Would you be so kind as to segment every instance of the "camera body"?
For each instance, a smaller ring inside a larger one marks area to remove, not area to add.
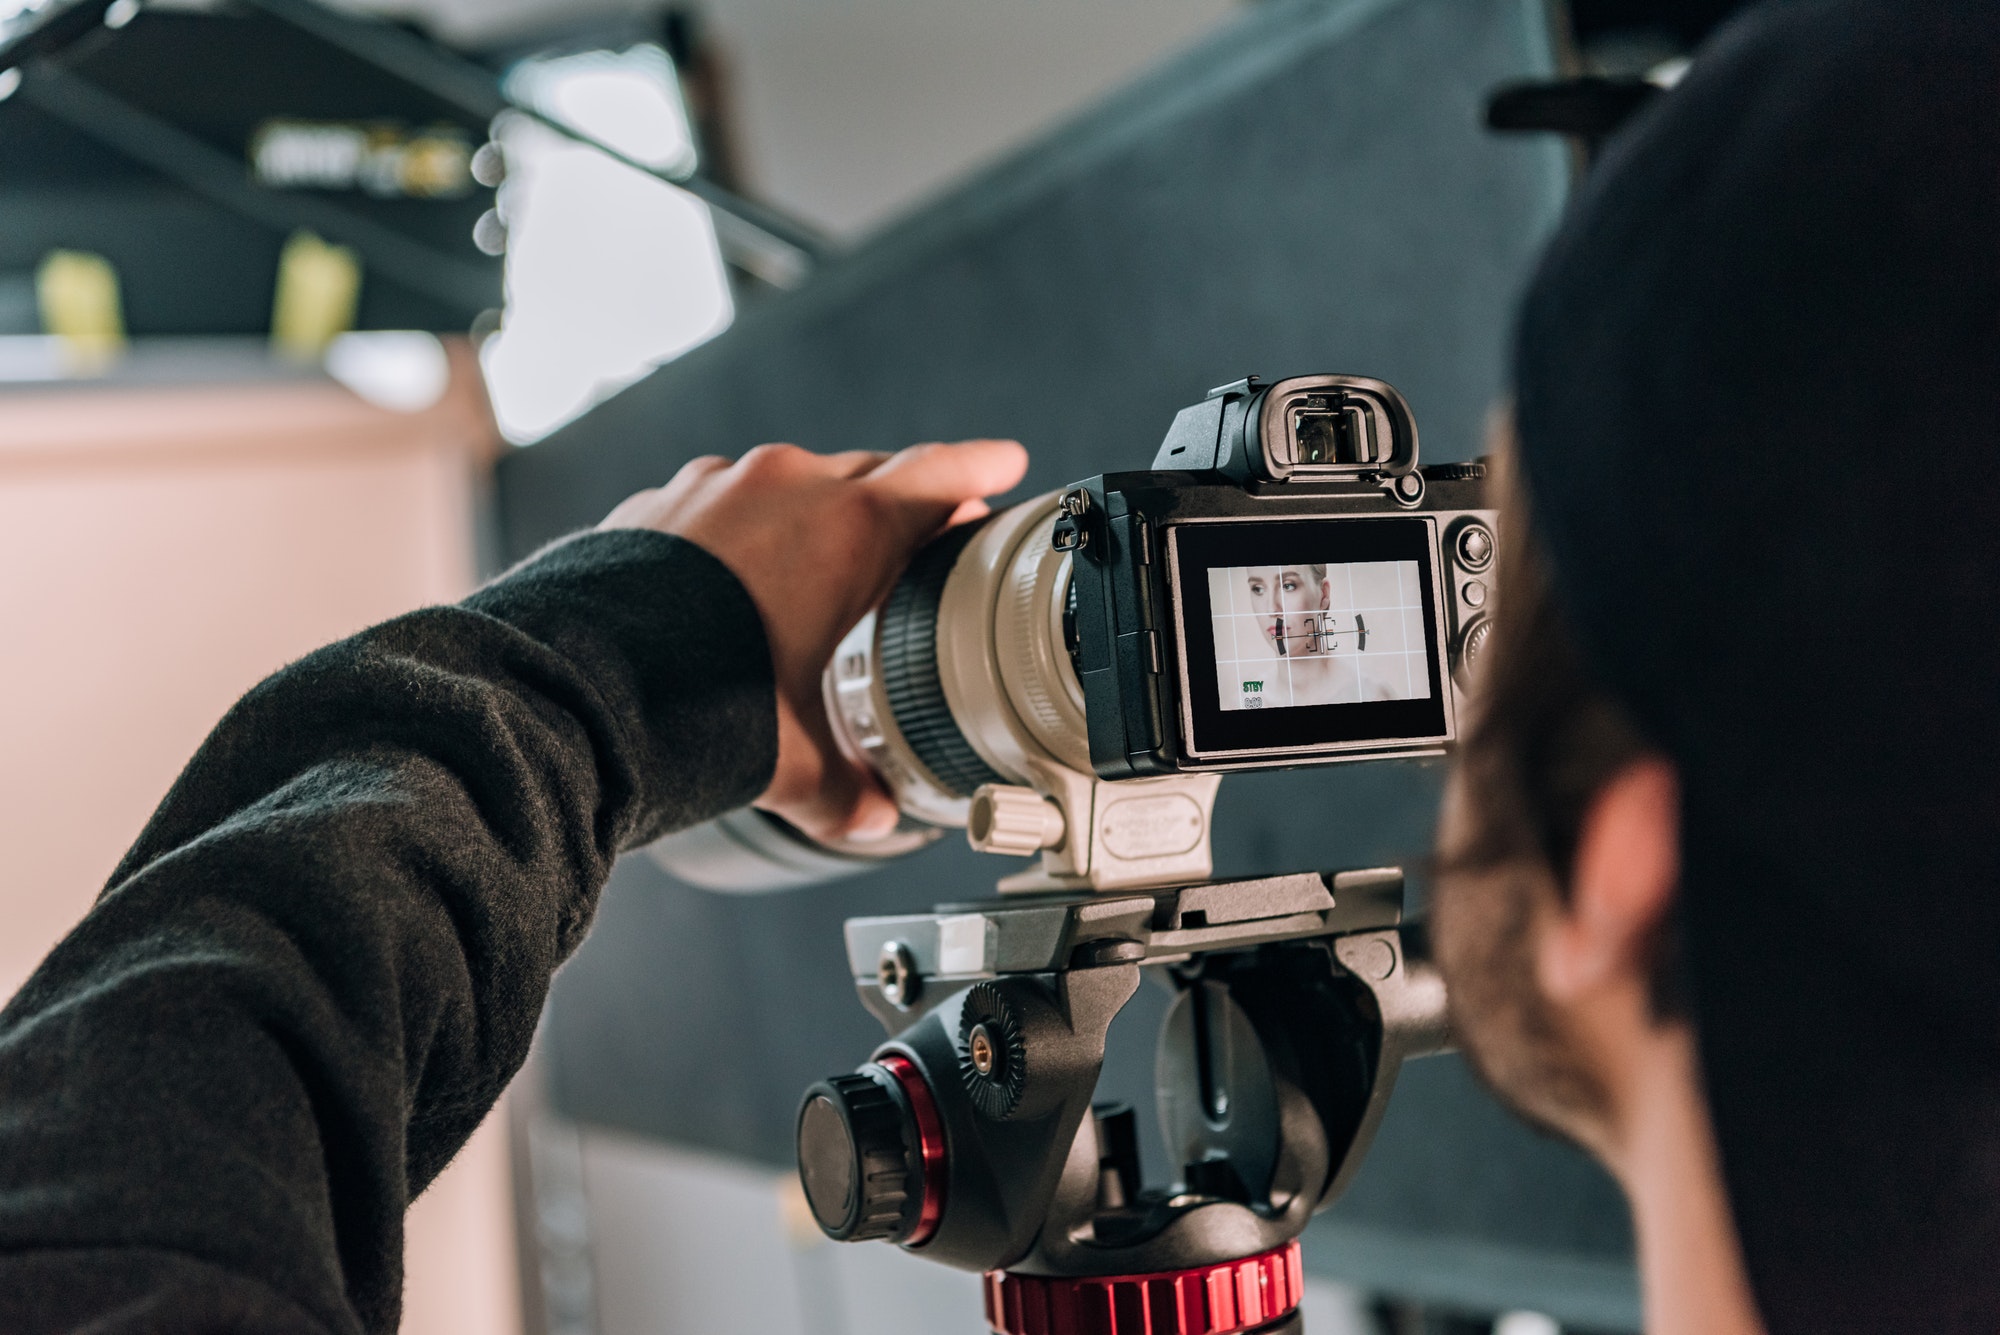
[[[1439,753],[1455,740],[1460,707],[1483,646],[1495,543],[1492,512],[1482,505],[1482,464],[1418,467],[1416,430],[1400,394],[1379,380],[1329,375],[1227,385],[1178,415],[1152,471],[1105,474],[1063,493],[1053,546],[1071,554],[1070,655],[1084,702],[1091,769],[1104,780]]]

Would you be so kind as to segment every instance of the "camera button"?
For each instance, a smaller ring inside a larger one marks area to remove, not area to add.
[[[1163,658],[1160,637],[1158,631],[1147,631],[1146,636],[1147,668],[1152,675],[1160,675],[1163,670]]]
[[[1474,522],[1467,525],[1460,531],[1455,544],[1458,563],[1469,571],[1477,572],[1484,570],[1491,561],[1494,553],[1494,542],[1492,532],[1483,524]]]
[[[1468,607],[1477,608],[1484,606],[1487,600],[1487,589],[1485,584],[1478,580],[1469,580],[1461,587],[1461,598]]]

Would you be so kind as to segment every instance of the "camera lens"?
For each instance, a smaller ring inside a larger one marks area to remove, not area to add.
[[[1088,736],[1075,664],[1079,641],[1071,577],[1072,554],[1053,547],[1059,498],[1053,493],[997,513],[981,523],[948,531],[920,553],[878,612],[849,637],[826,680],[830,711],[844,747],[880,772],[907,815],[937,825],[966,826],[972,797],[984,785],[1022,784],[1035,765],[1052,762],[1082,771],[1089,768]],[[844,667],[849,656],[858,656],[859,669]]]
[[[733,815],[655,843],[650,851],[667,872],[712,889],[761,890],[804,884],[879,867],[885,859],[915,851],[947,829],[967,826],[975,793],[983,786],[1029,784],[1037,766],[1054,764],[1085,773],[1091,768],[1088,735],[1076,665],[1079,643],[1070,554],[1052,544],[1060,497],[1054,492],[944,533],[921,551],[880,608],[862,620],[839,646],[821,682],[829,717],[842,752],[878,773],[903,812],[904,820],[889,840],[824,845],[756,811]]]

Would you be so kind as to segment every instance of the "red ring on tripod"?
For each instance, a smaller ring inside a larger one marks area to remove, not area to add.
[[[988,1325],[1001,1335],[1240,1335],[1290,1315],[1301,1303],[1303,1280],[1299,1243],[1295,1240],[1269,1252],[1211,1266],[1145,1275],[1074,1278],[1024,1275],[1001,1271],[986,1272],[984,1286]]]
[[[901,1245],[911,1248],[920,1247],[935,1234],[943,1212],[946,1181],[946,1150],[942,1123],[931,1091],[921,1071],[908,1058],[896,1053],[887,1053],[876,1059],[878,1065],[890,1073],[907,1098],[917,1128],[922,1168],[922,1200],[917,1224]]]

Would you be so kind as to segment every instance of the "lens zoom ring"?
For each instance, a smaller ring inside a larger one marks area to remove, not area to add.
[[[938,610],[944,587],[955,562],[981,526],[971,523],[954,530],[922,550],[887,598],[878,621],[878,656],[883,690],[897,725],[912,752],[945,788],[960,797],[969,797],[982,784],[1005,782],[968,743],[953,717],[942,688],[937,659]]]

